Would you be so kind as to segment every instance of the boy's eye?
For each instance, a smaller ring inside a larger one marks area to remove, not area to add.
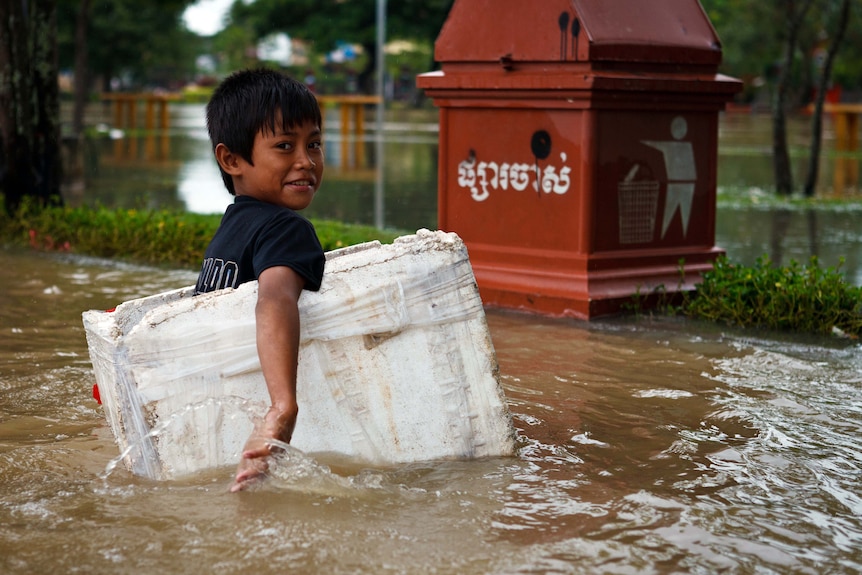
[[[317,150],[322,148],[323,144],[322,142],[313,142],[309,144],[309,148]]]

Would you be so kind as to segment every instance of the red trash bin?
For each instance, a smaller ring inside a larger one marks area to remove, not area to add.
[[[698,0],[546,0],[526,3],[521,0],[456,0],[434,46],[442,70],[420,75],[416,81],[440,109],[438,220],[440,229],[457,232],[466,242],[484,304],[586,319],[619,311],[622,303],[660,291],[688,291],[721,251],[714,244],[718,114],[741,87],[740,81],[716,73],[722,54],[716,34]]]

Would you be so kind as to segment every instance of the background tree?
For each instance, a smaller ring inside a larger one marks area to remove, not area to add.
[[[255,47],[259,38],[249,22],[241,25],[230,25],[216,35],[212,40],[213,50],[218,53],[222,61],[222,66],[230,70],[237,70],[254,66],[257,62],[256,53],[252,53],[251,49]]]
[[[777,27],[782,37],[782,55],[779,65],[772,107],[773,149],[773,165],[776,191],[780,195],[790,195],[793,190],[793,179],[788,148],[786,123],[788,108],[788,95],[791,85],[801,28],[814,0],[775,0],[778,4],[777,16],[784,26]]]
[[[57,78],[56,6],[55,0],[18,0],[0,2],[0,190],[4,197],[4,206],[11,214],[27,195],[43,203],[60,203],[60,157],[59,102]]]
[[[804,188],[804,195],[811,198],[815,194],[819,171],[820,152],[822,139],[822,118],[825,99],[831,78],[835,59],[844,39],[850,18],[850,0],[840,0],[840,2],[828,2],[826,8],[835,8],[834,13],[827,24],[826,29],[829,33],[830,40],[824,57],[817,87],[812,124],[812,140],[807,178]]]
[[[339,43],[361,44],[365,57],[358,78],[359,89],[366,93],[372,93],[374,88],[373,75],[376,65],[376,0],[293,0],[287,8],[282,0],[260,0],[247,4],[241,0],[235,0],[229,13],[230,26],[249,26],[256,37],[260,38],[272,33],[283,32],[292,37],[313,43],[316,53],[324,54],[336,48]],[[387,2],[387,27],[386,36],[388,41],[403,40],[433,42],[440,30],[454,0],[400,0],[396,2]]]
[[[740,97],[744,103],[759,104],[761,88],[775,78],[775,63],[780,50],[777,37],[773,34],[763,34],[764,24],[772,21],[773,15],[768,2],[753,2],[749,0],[700,0],[720,38],[722,47],[722,72],[740,79],[744,82],[744,90]]]
[[[201,50],[203,40],[184,28],[181,14],[196,0],[85,0],[90,3],[86,39],[87,83],[89,89],[95,81],[100,91],[110,91],[115,88],[134,89],[157,87],[171,88],[193,77],[196,57]],[[58,0],[58,41],[61,69],[72,69],[78,51],[75,44],[78,16],[82,11],[83,0]]]
[[[838,85],[850,91],[856,91],[862,89],[862,26],[856,25],[850,25],[846,28],[844,41],[834,63],[832,80]],[[851,1],[850,19],[855,24],[860,14],[860,3]]]
[[[723,51],[722,72],[743,79],[746,85],[743,95],[745,102],[758,106],[768,101],[773,121],[773,168],[776,192],[789,195],[794,191],[786,125],[788,116],[807,106],[816,93],[824,96],[832,81],[849,92],[862,90],[862,31],[851,25],[844,30],[839,28],[842,0],[771,0],[760,2],[745,0],[701,0],[722,41]],[[810,166],[819,161],[819,139],[822,110],[816,106],[812,119],[813,133]],[[825,39],[835,47],[830,66],[821,66],[819,78],[814,79],[819,48]],[[810,168],[805,186],[806,193],[813,193],[817,176],[816,168]],[[846,35],[847,41],[835,43],[836,36]]]
[[[6,211],[14,211],[24,198],[30,196],[42,203],[60,203],[61,155],[58,73],[60,68],[73,68],[78,57],[78,74],[86,78],[101,76],[104,86],[109,86],[112,79],[122,76],[130,83],[157,85],[182,78],[184,71],[190,74],[193,70],[197,36],[184,29],[180,16],[192,0],[4,0],[0,4],[0,189]],[[74,49],[75,38],[86,43],[86,56]],[[82,62],[86,63],[92,74],[82,73]]]
[[[74,59],[74,104],[72,124],[72,130],[75,137],[80,137],[83,131],[85,109],[88,97],[89,78],[90,74],[87,63],[88,61],[87,34],[91,0],[80,0],[75,20]]]

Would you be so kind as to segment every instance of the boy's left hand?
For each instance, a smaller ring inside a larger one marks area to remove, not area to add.
[[[272,454],[273,448],[268,440],[273,439],[286,443],[290,443],[298,412],[298,407],[294,405],[287,408],[270,407],[263,421],[263,425],[258,426],[246,442],[231,491],[235,492],[243,490],[264,477],[268,468],[267,457]]]

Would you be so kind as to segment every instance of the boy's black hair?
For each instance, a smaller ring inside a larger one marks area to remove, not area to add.
[[[275,132],[276,114],[281,113],[282,128],[290,129],[309,121],[322,127],[321,113],[316,97],[306,85],[275,70],[260,68],[235,72],[223,80],[214,92],[206,108],[206,123],[213,149],[220,143],[253,165],[252,152],[255,137],[263,128]],[[226,188],[234,196],[235,192],[232,178],[219,167]]]

